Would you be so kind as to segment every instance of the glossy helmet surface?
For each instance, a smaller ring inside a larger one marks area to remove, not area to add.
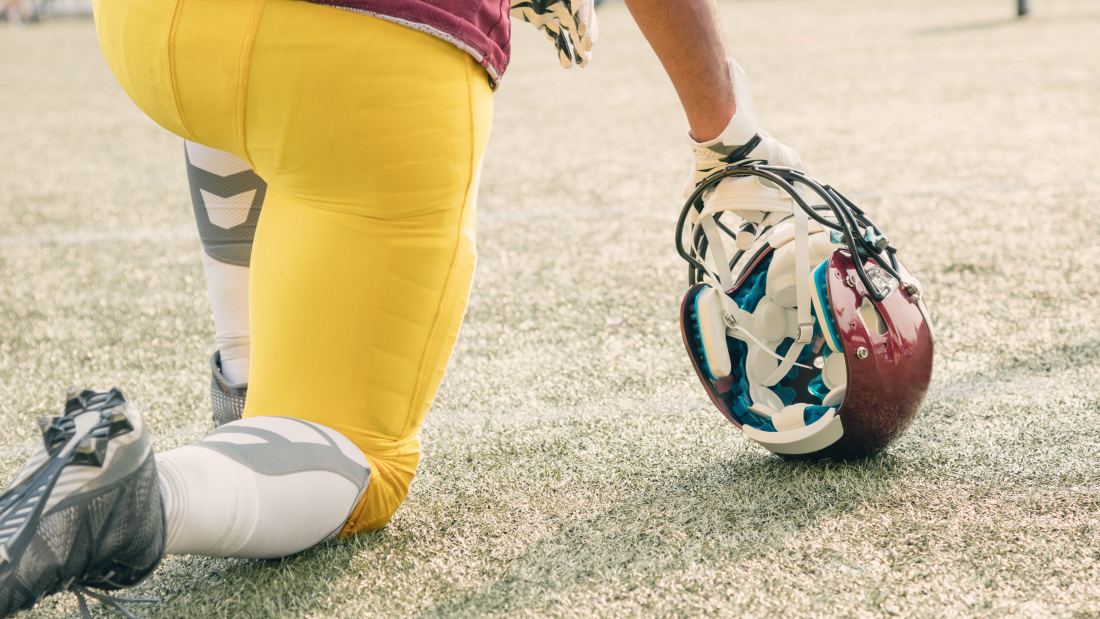
[[[820,185],[797,170],[744,162],[729,166],[701,182],[685,207],[677,228],[677,249],[690,265],[690,285],[681,307],[681,330],[693,366],[713,404],[748,437],[780,456],[850,458],[878,453],[905,431],[917,415],[931,379],[934,334],[919,283],[895,256],[896,250],[862,211],[830,187]],[[793,205],[786,213],[778,206],[768,226],[754,225],[737,215],[745,210],[709,205],[703,200],[724,178],[755,177]]]

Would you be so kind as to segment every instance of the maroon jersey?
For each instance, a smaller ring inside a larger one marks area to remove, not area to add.
[[[306,0],[311,2],[353,10],[384,19],[425,32],[449,42],[469,53],[485,68],[494,84],[499,81],[509,62],[510,48],[510,0]]]

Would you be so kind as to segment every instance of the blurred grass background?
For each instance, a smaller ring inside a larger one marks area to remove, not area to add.
[[[161,598],[148,617],[535,616],[1098,617],[1100,541],[1100,242],[1100,5],[1090,0],[1037,0],[1023,21],[1006,0],[746,0],[721,3],[732,52],[749,73],[763,127],[800,152],[811,174],[845,191],[886,230],[926,289],[938,329],[935,380],[921,415],[907,434],[883,456],[849,464],[783,462],[742,438],[708,403],[682,351],[676,313],[687,279],[671,243],[689,158],[683,139],[686,124],[669,83],[620,3],[600,7],[601,41],[590,68],[561,71],[549,43],[526,24],[515,24],[513,64],[499,90],[479,209],[478,272],[454,358],[424,431],[424,457],[409,499],[386,529],[273,563],[174,556],[134,594]],[[60,21],[0,30],[0,469],[10,480],[38,438],[33,419],[59,408],[67,384],[118,385],[147,412],[159,450],[196,440],[211,428],[205,399],[212,332],[179,141],[150,122],[126,99],[100,57],[91,21]],[[71,595],[48,599],[27,617],[77,616]]]

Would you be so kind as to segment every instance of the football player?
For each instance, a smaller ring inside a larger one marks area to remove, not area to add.
[[[166,553],[251,558],[281,558],[335,537],[384,527],[407,494],[420,456],[419,430],[440,382],[459,329],[474,268],[474,213],[482,158],[492,117],[492,93],[508,63],[509,13],[545,31],[564,66],[586,65],[598,31],[590,0],[385,0],[95,0],[96,24],[104,56],[127,95],[153,120],[186,140],[185,150],[217,333],[213,391],[219,427],[197,443],[153,455],[142,415],[120,392],[71,388],[62,415],[41,419],[42,442],[0,499],[0,616],[31,606],[45,594],[68,590],[118,604],[98,591],[132,586],[152,572]],[[743,73],[727,56],[715,0],[627,0],[628,7],[664,66],[686,111],[696,162],[693,181],[758,136],[751,157],[798,167],[798,156],[758,130]]]

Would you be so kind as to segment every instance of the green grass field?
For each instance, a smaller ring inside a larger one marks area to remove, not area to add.
[[[1100,6],[1091,0],[1034,0],[1030,19],[1016,21],[1010,0],[748,0],[722,4],[732,50],[749,73],[764,128],[800,151],[810,173],[852,196],[892,236],[909,268],[923,280],[938,329],[936,372],[925,406],[912,428],[885,455],[854,463],[784,463],[742,437],[705,399],[681,346],[677,315],[687,271],[673,250],[673,227],[690,156],[682,140],[686,125],[671,88],[621,3],[601,7],[601,40],[589,69],[562,71],[547,41],[525,24],[515,24],[514,62],[499,91],[479,210],[478,273],[454,358],[423,433],[424,456],[409,498],[385,530],[325,545],[275,563],[173,556],[133,594],[161,597],[161,604],[134,609],[153,617],[565,616],[926,617],[1100,617],[1100,42]],[[59,21],[38,27],[0,28],[0,481],[10,480],[38,439],[34,419],[57,410],[70,383],[120,387],[146,411],[160,450],[194,441],[210,429],[206,395],[212,328],[185,179],[182,141],[151,123],[127,100],[101,59],[91,21]],[[48,598],[28,618],[78,616],[74,597]]]

